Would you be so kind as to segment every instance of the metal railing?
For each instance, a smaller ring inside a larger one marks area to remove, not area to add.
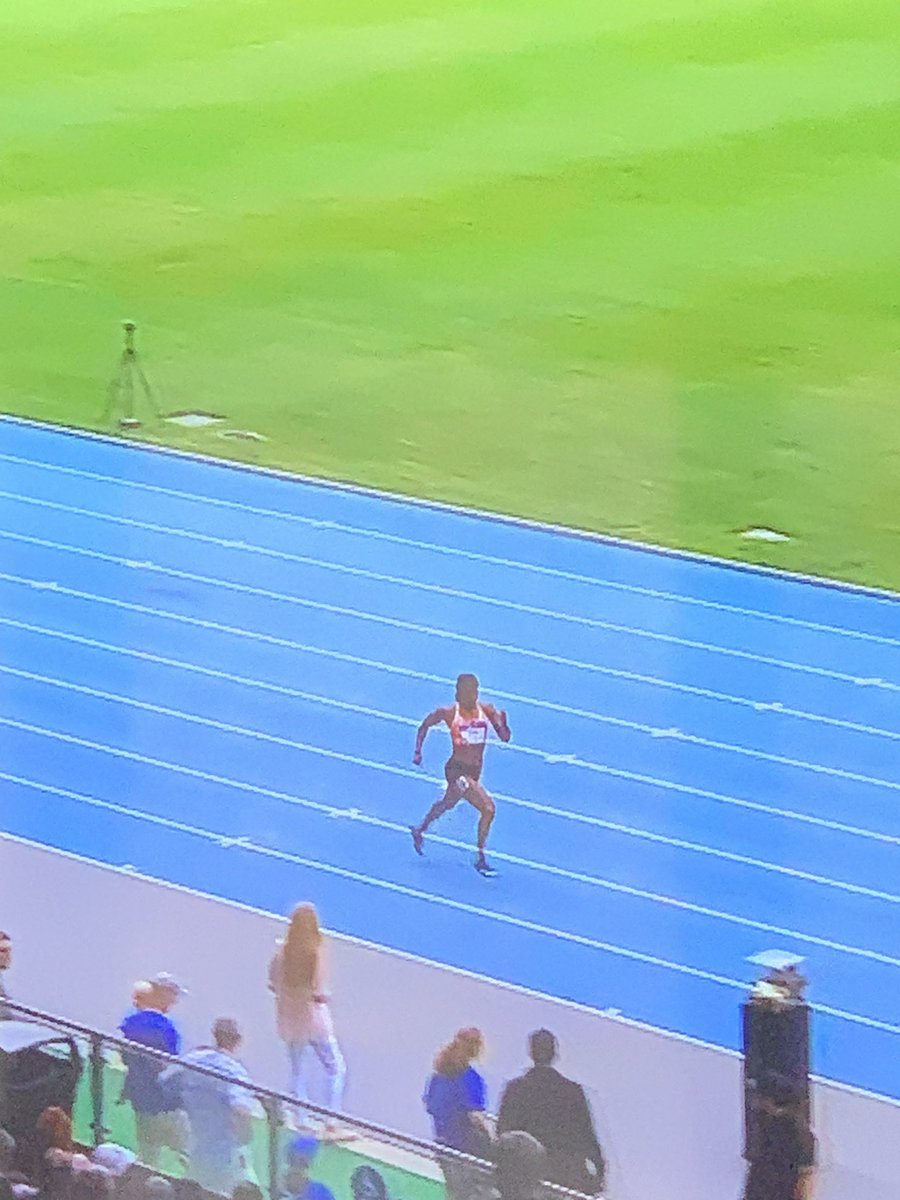
[[[296,1135],[298,1115],[304,1121],[349,1131],[355,1138],[347,1146],[379,1167],[384,1166],[419,1177],[424,1189],[436,1181],[435,1163],[439,1164],[445,1179],[451,1171],[470,1180],[472,1196],[481,1198],[493,1194],[494,1164],[384,1126],[307,1101],[300,1102],[290,1094],[236,1079],[229,1074],[158,1051],[65,1018],[7,1000],[6,1007],[12,1019],[42,1025],[51,1035],[71,1038],[79,1047],[80,1063],[79,1103],[82,1113],[86,1103],[89,1108],[90,1143],[95,1147],[110,1139],[134,1148],[135,1142],[131,1104],[119,1094],[113,1097],[114,1084],[124,1082],[125,1064],[145,1059],[158,1064],[159,1071],[176,1066],[184,1073],[209,1079],[212,1092],[235,1088],[257,1100],[265,1117],[255,1123],[251,1140],[255,1159],[248,1177],[263,1181],[270,1200],[279,1200],[284,1195],[283,1182],[285,1151],[288,1140]],[[597,1200],[546,1182],[540,1192],[549,1200]],[[189,1161],[184,1174],[193,1178]],[[159,1169],[158,1162],[144,1164]]]

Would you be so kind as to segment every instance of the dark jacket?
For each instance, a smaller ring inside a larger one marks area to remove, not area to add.
[[[547,1150],[549,1180],[567,1188],[591,1194],[602,1190],[605,1178],[605,1160],[594,1129],[592,1118],[583,1087],[561,1075],[553,1066],[533,1068],[508,1084],[502,1096],[498,1120],[498,1134],[519,1129],[534,1136]]]

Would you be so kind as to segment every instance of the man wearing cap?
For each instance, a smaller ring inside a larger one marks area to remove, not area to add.
[[[319,1142],[314,1136],[303,1134],[299,1134],[287,1144],[285,1159],[285,1168],[282,1191],[286,1200],[335,1200],[334,1195],[328,1187],[320,1182],[311,1180],[309,1176],[310,1167],[319,1150]]]
[[[265,1116],[261,1103],[242,1085],[250,1082],[248,1071],[235,1056],[242,1039],[236,1020],[231,1018],[218,1018],[212,1026],[213,1045],[199,1048],[185,1055],[181,1064],[167,1068],[161,1082],[178,1087],[190,1126],[188,1176],[208,1191],[230,1196],[238,1182],[256,1179],[251,1157],[252,1119]],[[191,1070],[196,1066],[213,1070],[228,1078],[219,1079]]]
[[[162,1150],[168,1146],[184,1161],[186,1157],[188,1125],[177,1093],[161,1081],[165,1063],[136,1051],[124,1050],[122,1056],[127,1070],[121,1098],[130,1102],[134,1111],[139,1157],[144,1165],[158,1170]],[[132,1009],[119,1026],[123,1038],[138,1045],[174,1056],[180,1052],[180,1035],[168,1014],[185,990],[169,973],[160,973],[149,981],[152,989],[144,1007]]]
[[[529,1053],[534,1067],[507,1085],[501,1100],[497,1128],[498,1134],[516,1131],[528,1133],[542,1145],[546,1152],[547,1180],[568,1189],[588,1194],[602,1193],[605,1180],[605,1160],[595,1132],[591,1114],[583,1088],[560,1073],[554,1066],[558,1051],[557,1040],[551,1031],[542,1028],[529,1036]]]

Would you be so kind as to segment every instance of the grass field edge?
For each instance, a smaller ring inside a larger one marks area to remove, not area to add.
[[[669,558],[797,583],[888,601],[900,604],[900,591],[756,563],[648,542],[643,542],[597,531],[577,528],[506,513],[476,508],[363,485],[350,480],[308,474],[220,457],[212,454],[185,450],[162,443],[135,440],[93,430],[0,412],[0,422],[54,432],[60,434],[211,465],[385,501],[398,505],[412,505],[423,509],[463,516],[482,521],[540,532],[552,533],[572,539],[635,551],[656,557]]]

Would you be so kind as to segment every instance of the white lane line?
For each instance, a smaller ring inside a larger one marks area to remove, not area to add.
[[[900,958],[870,949],[840,942],[829,938],[758,920],[590,874],[559,867],[495,849],[491,856],[498,861],[622,895],[761,932],[800,940],[833,951],[900,968]],[[408,842],[410,827],[364,813],[357,809],[338,809],[324,803],[259,787],[253,787],[253,792],[334,818],[350,819],[400,836],[404,842]],[[191,770],[190,774],[232,789],[248,791],[251,787],[239,781]],[[462,851],[471,850],[469,843],[433,833],[428,835],[428,841]],[[181,773],[180,765],[136,755],[144,764]],[[247,843],[247,836],[229,836],[220,840],[222,846],[241,846]],[[103,746],[106,752],[113,752],[115,748]]]
[[[290,697],[403,723],[411,727],[418,725],[418,720],[251,677],[231,673],[189,662],[0,616],[1,625],[136,659]],[[752,811],[771,817],[790,819],[822,828],[891,845],[900,845],[900,836],[885,833],[792,810],[765,804],[614,767],[607,764],[592,762],[589,769],[602,774]],[[443,678],[360,657],[308,647],[294,642],[291,647],[366,667],[439,683],[445,682]],[[539,757],[549,765],[583,765],[576,754],[553,754],[523,746],[517,742],[502,747],[504,751],[525,753]],[[497,698],[559,709],[577,716],[593,718],[596,714],[508,693],[493,691]]]
[[[900,741],[900,732],[794,708],[776,701],[764,701],[599,664],[582,664],[572,659],[581,668],[606,676],[697,696],[762,712],[770,711],[781,715],[873,736],[878,736]],[[0,529],[0,537],[53,550],[173,577],[233,590],[257,592],[248,585],[236,584],[214,577],[190,575],[146,561],[137,561],[88,548]],[[837,676],[843,680],[891,688],[884,681]],[[292,603],[300,603],[299,598],[268,592],[267,597],[287,600]],[[595,719],[596,713],[582,713],[562,706],[565,711]],[[31,586],[53,588],[58,584],[35,581]],[[473,639],[478,645],[496,648],[495,644]],[[518,647],[512,647],[515,653],[531,653]],[[555,660],[565,665],[571,660]],[[307,602],[314,607],[317,602]]]
[[[594,816],[529,801],[496,791],[495,797],[514,805],[564,820],[616,832],[673,848],[685,850],[857,895],[900,905],[900,895],[827,877],[729,851],[721,850],[698,843],[612,822]],[[193,724],[311,754],[419,782],[427,782],[443,787],[443,780],[425,777],[421,771],[389,764],[245,727],[213,720],[166,706],[159,705],[7,667],[0,667],[0,671],[28,678],[53,686]],[[0,723],[66,741],[156,765],[167,765],[132,752],[123,751],[6,717],[0,717]]]
[[[880,684],[878,679],[861,679],[845,673],[716,644],[588,617],[581,617],[487,596],[480,592],[452,589],[407,578],[388,575],[264,547],[238,540],[232,540],[51,501],[18,495],[0,490],[0,497],[26,504],[176,538],[181,538],[217,547],[333,571],[355,577],[384,582],[410,589],[451,596],[473,603],[491,605],[548,619],[564,621],[604,631],[623,634],[804,673],[856,683]],[[306,605],[310,602],[291,595],[260,589],[255,593],[284,601]],[[545,656],[513,646],[502,646],[508,651],[556,661],[554,656]],[[375,616],[350,610],[337,610],[368,618]],[[216,580],[217,586],[228,586],[236,589],[239,585]],[[893,690],[900,690],[900,685],[882,681]],[[198,577],[196,581],[214,582],[208,578]],[[192,577],[173,571],[179,577]]]
[[[337,532],[433,552],[443,555],[522,571],[555,579],[563,579],[600,588],[754,618],[794,627],[893,646],[900,646],[900,639],[849,628],[705,599],[596,577],[526,561],[512,559],[387,533],[380,530],[222,499],[105,475],[7,454],[0,454],[0,460],[96,481],[190,501],[205,507],[217,507]]]
[[[249,853],[290,863],[417,899],[586,947],[645,964],[659,967],[705,981],[743,990],[749,985],[745,982],[667,959],[548,926],[529,920],[389,881],[288,852],[267,847],[243,838],[239,848]],[[0,779],[173,831],[206,840],[224,848],[231,839],[204,828],[137,810],[68,789],[61,788],[0,771]],[[847,1021],[899,1035],[900,1026],[831,1006],[812,1005],[815,1010]]]
[[[849,781],[900,791],[900,782],[807,761],[688,733],[672,727],[660,728],[602,713],[594,713],[594,719],[600,723],[641,733],[657,738],[663,737],[711,749]],[[303,600],[262,589],[213,580],[186,572],[175,572],[168,569],[156,568],[166,575],[195,582],[202,582],[290,603],[427,634],[443,640],[456,641],[574,667],[580,670],[597,671],[593,665],[498,643],[491,643],[463,634],[380,616],[341,606]],[[23,577],[0,572],[0,580],[34,586],[34,582]],[[53,590],[61,594],[86,596],[75,590],[54,583]],[[40,587],[46,587],[45,581],[37,581]]]

